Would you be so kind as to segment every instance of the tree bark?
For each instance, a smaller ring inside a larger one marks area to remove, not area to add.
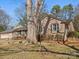
[[[65,28],[64,40],[65,41],[67,41],[67,34],[68,30],[66,29]]]
[[[37,42],[36,33],[36,27],[35,22],[33,18],[32,11],[32,0],[27,0],[27,17],[28,21],[27,30],[27,40],[32,43],[36,43]]]
[[[68,30],[68,25],[65,24],[64,36],[63,42],[64,44],[66,40],[67,42],[67,38]]]
[[[36,43],[37,41],[38,29],[39,24],[40,25],[38,21],[39,15],[41,10],[42,4],[42,0],[36,0],[35,5],[35,10],[33,12],[32,7],[32,0],[27,0],[27,15],[28,23],[27,30],[28,28],[27,35],[27,40],[33,43]],[[34,14],[31,13],[35,12],[34,13]]]

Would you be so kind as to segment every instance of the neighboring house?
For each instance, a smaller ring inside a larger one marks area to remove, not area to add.
[[[14,29],[1,32],[0,33],[0,39],[16,39],[21,38],[19,39],[23,38],[22,39],[25,38],[26,38],[26,30],[27,32],[26,28],[25,28],[22,26],[18,26],[14,28]]]
[[[7,31],[0,32],[0,39],[11,39],[13,37],[13,33],[12,35],[13,31],[11,30]]]
[[[42,27],[42,34],[46,35],[44,34],[49,35],[56,35],[57,33],[64,34],[64,32],[66,28],[65,27],[65,23],[64,25],[65,20],[61,20],[56,18],[52,16],[49,20],[47,16],[44,20],[41,21]],[[70,21],[68,25],[68,31],[74,31],[74,27],[72,21]]]

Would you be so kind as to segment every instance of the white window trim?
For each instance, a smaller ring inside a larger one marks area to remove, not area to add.
[[[55,31],[53,32],[57,32],[57,29],[59,32],[59,24],[55,23],[56,24],[52,24],[51,28],[52,26],[52,32]],[[56,25],[56,30],[54,30],[54,25]],[[58,25],[58,29],[57,27]]]

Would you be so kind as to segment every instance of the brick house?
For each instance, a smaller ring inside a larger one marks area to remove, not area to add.
[[[49,19],[48,17],[43,18],[45,19],[41,21],[42,26],[42,30],[41,34],[45,34],[44,35],[46,34],[48,36],[52,35],[56,35],[58,33],[62,35],[63,35],[66,28],[65,27],[65,22],[68,22],[64,20],[61,20],[53,16]],[[76,31],[74,29],[73,22],[71,20],[68,25],[68,31]]]

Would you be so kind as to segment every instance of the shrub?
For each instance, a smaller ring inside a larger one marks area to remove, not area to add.
[[[68,32],[67,38],[68,37],[74,37],[79,38],[79,32],[75,31],[73,32]]]
[[[75,37],[75,32],[68,32],[67,37]]]
[[[22,42],[23,41],[19,41],[20,45]]]
[[[75,37],[79,38],[79,32],[76,31],[75,33]]]

